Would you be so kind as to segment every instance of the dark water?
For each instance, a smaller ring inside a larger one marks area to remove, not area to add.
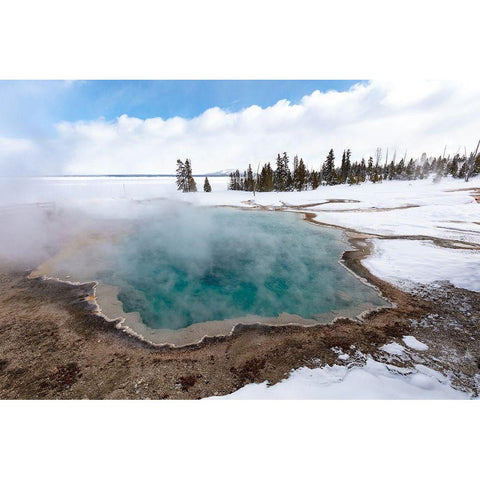
[[[272,317],[284,312],[297,314],[305,318],[314,318],[316,314],[352,307],[368,301],[379,306],[383,303],[373,290],[363,284],[337,263],[345,246],[338,232],[308,224],[297,214],[245,211],[227,208],[178,207],[159,213],[158,217],[139,224],[135,233],[127,237],[111,252],[115,269],[100,274],[100,281],[120,287],[120,298],[126,312],[137,311],[149,327],[178,329],[194,323],[238,317],[250,314]]]

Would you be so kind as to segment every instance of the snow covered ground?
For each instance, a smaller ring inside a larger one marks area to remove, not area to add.
[[[211,397],[211,399],[265,399],[269,400],[278,399],[414,399],[467,399],[471,397],[467,394],[453,389],[445,376],[423,365],[415,365],[415,368],[404,371],[387,364],[378,362],[368,357],[364,366],[356,366],[351,368],[341,365],[326,366],[312,369],[304,367],[292,372],[288,378],[272,386],[267,386],[267,381],[260,384],[249,384],[229,395],[221,397]]]
[[[373,239],[374,249],[373,255],[361,262],[375,275],[405,290],[409,290],[414,287],[414,282],[423,284],[427,284],[439,281],[448,281],[456,287],[480,292],[480,250],[469,250],[438,247],[431,241],[403,240],[391,240]]]

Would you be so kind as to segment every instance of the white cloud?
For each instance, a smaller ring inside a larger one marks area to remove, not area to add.
[[[423,151],[430,155],[442,154],[445,144],[449,153],[473,149],[480,134],[480,85],[474,82],[446,81],[373,81],[366,84],[360,84],[345,92],[334,91],[323,93],[317,91],[305,96],[298,105],[282,100],[270,107],[262,108],[255,105],[231,114],[215,106],[192,120],[178,117],[168,119],[154,118],[143,120],[123,115],[112,123],[102,119],[86,122],[64,122],[56,125],[56,137],[41,142],[25,139],[3,139],[0,143],[0,170],[3,174],[54,173],[82,174],[121,173],[174,173],[176,158],[191,158],[196,174],[227,168],[240,168],[275,159],[277,153],[285,151],[302,156],[310,166],[318,168],[330,148],[334,148],[338,158],[344,148],[351,148],[355,160],[374,154],[376,147],[388,148],[391,154],[397,148],[397,160],[407,149],[409,156],[420,156]]]

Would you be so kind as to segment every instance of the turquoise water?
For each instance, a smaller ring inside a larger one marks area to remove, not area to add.
[[[120,287],[119,297],[126,312],[139,311],[144,323],[153,328],[179,329],[195,323],[241,317],[249,313],[273,318],[283,312],[297,314],[305,318],[315,318],[316,314],[352,307],[366,302],[382,305],[379,296],[337,263],[345,247],[338,232],[309,224],[296,214],[250,211],[225,208],[186,207],[170,208],[149,220],[137,223],[135,233],[124,238],[111,252],[114,268],[100,273],[100,281]]]

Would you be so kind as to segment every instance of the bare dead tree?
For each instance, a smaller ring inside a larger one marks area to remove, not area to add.
[[[257,169],[255,181],[253,183],[253,194],[255,198],[256,190],[257,186],[259,177],[259,173],[260,161],[257,166]]]

